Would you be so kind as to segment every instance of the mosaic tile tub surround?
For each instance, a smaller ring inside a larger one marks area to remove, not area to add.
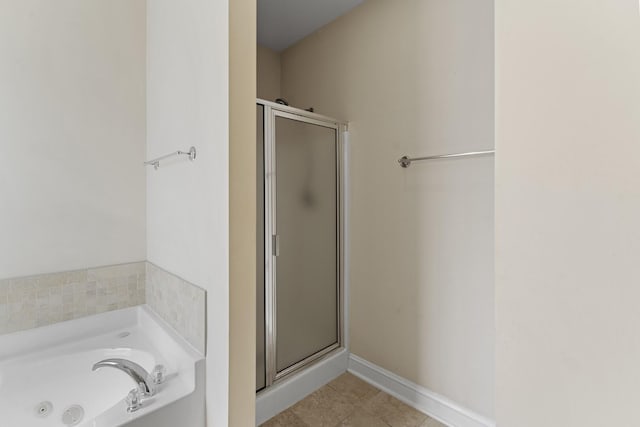
[[[204,354],[205,348],[205,326],[206,294],[204,290],[146,261],[9,279],[0,279],[0,334],[15,332],[100,313],[139,305],[147,303],[154,311],[199,351]]]
[[[204,355],[206,342],[205,333],[206,294],[203,289],[172,274],[147,261],[146,266],[146,303],[192,345]]]
[[[145,303],[145,284],[146,280],[145,261],[125,264],[0,280],[0,334],[24,330],[104,312],[139,305]]]

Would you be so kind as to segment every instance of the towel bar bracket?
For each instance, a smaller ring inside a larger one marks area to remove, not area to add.
[[[191,146],[188,152],[179,150],[174,152],[154,159],[144,162],[145,165],[153,165],[156,171],[160,166],[161,161],[171,157],[183,155],[187,155],[190,161],[195,161],[197,153],[195,146]]]

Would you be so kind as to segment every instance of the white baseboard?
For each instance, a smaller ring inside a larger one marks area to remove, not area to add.
[[[350,353],[348,371],[378,388],[450,427],[495,427],[495,422],[458,405],[448,399],[422,387]]]
[[[328,356],[309,367],[285,380],[257,394],[256,399],[256,425],[259,425],[286,409],[347,371],[349,360],[349,354],[344,348]]]

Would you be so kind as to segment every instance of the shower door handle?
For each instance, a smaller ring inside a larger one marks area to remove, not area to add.
[[[279,257],[280,252],[279,235],[275,234],[277,235],[272,235],[272,255],[277,257],[278,255]]]

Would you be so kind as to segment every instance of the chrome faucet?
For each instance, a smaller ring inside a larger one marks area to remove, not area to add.
[[[149,397],[155,395],[155,384],[152,377],[143,367],[136,363],[125,359],[119,359],[116,358],[112,359],[105,359],[93,365],[92,371],[105,367],[111,367],[122,371],[130,376],[136,384],[144,397]]]
[[[142,405],[142,399],[153,396],[156,392],[156,385],[162,383],[164,379],[164,369],[162,365],[156,366],[151,375],[141,366],[134,362],[124,359],[113,358],[103,360],[93,365],[92,372],[104,367],[109,367],[117,369],[125,373],[131,377],[136,384],[136,388],[130,391],[126,399],[128,405],[127,412],[133,412],[139,409]]]

